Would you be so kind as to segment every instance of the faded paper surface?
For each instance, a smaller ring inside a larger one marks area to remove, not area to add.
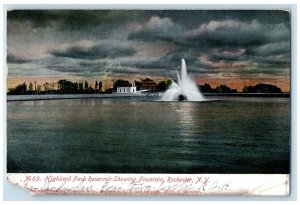
[[[271,175],[259,174],[228,174],[224,175],[216,174],[193,174],[187,175],[165,174],[102,174],[32,174],[8,174],[8,180],[12,183],[24,188],[32,194],[91,194],[114,195],[203,195],[250,195],[273,196],[284,196],[289,195],[290,184],[289,181],[289,175],[285,174],[275,174]]]

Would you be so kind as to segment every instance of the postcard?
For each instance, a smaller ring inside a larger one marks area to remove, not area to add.
[[[51,9],[38,10],[22,9],[7,10],[7,76],[6,80],[7,134],[7,178],[11,183],[19,185],[33,194],[80,194],[125,195],[251,195],[286,196],[290,194],[291,132],[291,27],[290,10],[176,10],[166,9],[162,10],[64,9],[57,10]]]

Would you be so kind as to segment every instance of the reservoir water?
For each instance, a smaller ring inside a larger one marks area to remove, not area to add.
[[[7,102],[7,173],[14,173],[159,173],[290,173],[290,98],[215,97],[213,101],[193,102],[158,102],[156,97],[125,97],[120,98],[74,99]]]

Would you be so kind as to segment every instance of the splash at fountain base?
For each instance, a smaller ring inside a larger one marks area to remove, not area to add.
[[[178,101],[183,101],[187,100],[186,96],[184,95],[179,95],[178,97]]]

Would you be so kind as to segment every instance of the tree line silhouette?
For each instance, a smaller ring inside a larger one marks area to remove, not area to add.
[[[78,82],[74,82],[64,79],[59,81],[56,83],[52,82],[50,83],[46,82],[41,85],[36,85],[36,80],[33,85],[32,81],[27,85],[25,82],[16,86],[16,87],[8,89],[7,95],[24,95],[47,94],[106,94],[116,92],[117,87],[127,87],[134,86],[127,80],[119,79],[113,82],[113,87],[103,90],[103,85],[102,81],[96,81],[93,85],[88,83],[87,81]],[[241,93],[282,93],[281,89],[275,85],[259,83],[253,86],[244,86]],[[238,93],[237,89],[230,88],[226,85],[220,85],[212,89],[211,84],[205,83],[202,85],[198,85],[199,90],[203,93]],[[172,82],[169,78],[168,80],[157,83],[156,89],[151,91],[156,92],[163,92],[167,90],[169,86]],[[139,90],[141,86],[141,82],[135,80],[133,85]]]
[[[63,79],[64,80],[60,80],[56,83],[53,82],[51,83],[46,82],[42,85],[37,85],[36,87],[36,82],[35,81],[34,89],[31,81],[28,86],[25,82],[21,84],[20,84],[13,88],[9,88],[8,95],[24,95],[45,94],[86,94],[103,93],[102,86],[102,81],[95,81],[95,83],[93,87],[86,81],[82,82],[74,82]]]
[[[281,88],[271,84],[266,84],[260,83],[253,86],[244,86],[243,90],[242,88],[242,93],[282,93],[282,92]],[[206,83],[202,85],[198,85],[199,90],[203,93],[237,93],[237,89],[233,89],[225,85],[220,85],[215,88],[213,88],[208,84]]]

